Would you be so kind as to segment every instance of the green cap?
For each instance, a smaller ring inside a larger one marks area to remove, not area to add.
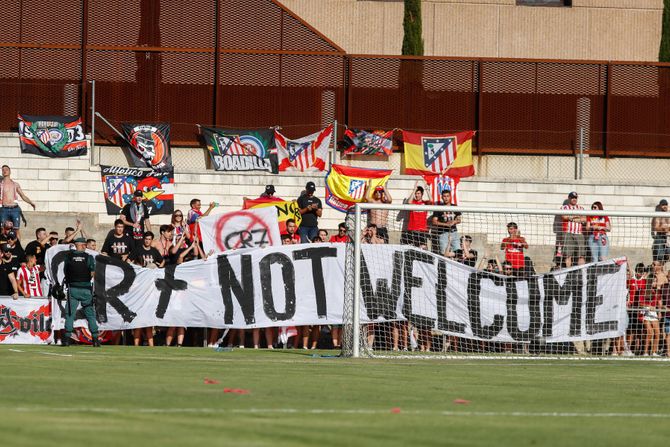
[[[74,239],[73,243],[86,243],[86,239],[82,237],[81,237]]]

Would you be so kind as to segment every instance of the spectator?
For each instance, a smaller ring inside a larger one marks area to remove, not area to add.
[[[21,187],[18,183],[11,179],[11,168],[7,165],[2,165],[2,174],[3,178],[0,182],[0,198],[2,206],[0,209],[0,222],[11,221],[17,234],[17,238],[20,237],[20,225],[21,209],[18,204],[19,197],[25,202],[31,205],[34,211],[36,209],[35,205],[24,193]]]
[[[564,215],[562,218],[563,224],[562,228],[564,241],[563,254],[565,261],[565,266],[569,267],[573,265],[573,261],[576,257],[580,266],[585,263],[585,243],[583,235],[583,226],[586,222],[586,217],[582,215]],[[563,210],[583,210],[583,207],[577,203],[578,199],[578,193],[573,191],[569,193],[568,197],[569,203],[561,208]]]
[[[313,242],[316,243],[329,242],[328,233],[328,231],[324,229],[319,229],[319,231],[317,237]]]
[[[389,238],[387,226],[389,210],[369,210],[368,222],[376,225],[377,230],[377,235],[385,241],[383,242],[388,244]],[[366,202],[380,204],[388,204],[392,203],[392,198],[385,186],[377,186],[371,193],[365,200]]]
[[[591,252],[592,262],[594,262],[606,260],[609,253],[609,242],[607,233],[611,231],[611,223],[608,216],[588,216],[586,219],[586,229],[588,236],[588,244]],[[591,205],[591,210],[603,210],[603,206],[601,202],[597,201]]]
[[[35,230],[35,235],[36,239],[27,244],[25,251],[26,255],[34,254],[36,257],[36,263],[42,273],[44,271],[45,261],[45,257],[46,247],[48,239],[48,234],[45,228],[41,227]]]
[[[58,232],[52,231],[50,233],[49,231],[48,247],[47,248],[57,245],[58,245],[59,236]]]
[[[520,234],[517,223],[511,222],[507,224],[508,237],[504,238],[502,241],[500,249],[504,251],[505,255],[505,260],[511,264],[515,272],[515,276],[525,276],[526,274],[530,274],[530,269],[525,268],[531,261],[525,257],[524,252],[529,246],[524,237]]]
[[[385,244],[384,240],[377,235],[377,229],[376,224],[369,223],[366,228],[362,236],[362,243],[373,244]]]
[[[302,243],[308,243],[318,235],[318,220],[322,214],[322,201],[313,195],[316,189],[314,182],[311,181],[306,184],[304,192],[298,197],[297,202],[302,218],[301,224],[298,233],[300,235]]]
[[[293,244],[293,240],[290,234],[283,234],[279,237],[281,237],[281,241],[282,245],[291,245]]]
[[[460,238],[460,248],[454,252],[455,258],[456,261],[463,264],[474,268],[476,265],[478,254],[476,250],[472,249],[472,237],[468,235],[465,235]]]
[[[402,232],[401,237],[400,244],[405,245],[411,245],[426,249],[427,247],[427,236],[428,232],[427,217],[428,211],[409,211],[408,216],[406,230]],[[430,201],[423,199],[424,192],[424,188],[419,185],[419,181],[417,181],[410,195],[405,202],[411,205],[429,205]]]
[[[14,226],[12,221],[10,220],[4,220],[2,224],[2,230],[0,234],[0,238],[5,241],[7,240],[7,235],[10,231],[14,231]]]
[[[77,234],[81,234],[81,237],[85,237],[83,229],[83,225],[80,219],[76,219],[75,228],[71,227],[65,227],[65,235],[64,239],[59,240],[59,244],[69,244],[73,242],[77,235]]]
[[[40,270],[36,263],[36,257],[33,253],[26,256],[26,264],[19,267],[16,277],[19,292],[26,298],[35,297],[40,297],[43,295],[40,277]]]
[[[660,339],[660,331],[658,309],[661,303],[661,289],[667,282],[667,277],[662,271],[662,262],[658,260],[651,265],[653,270],[650,276],[651,282],[651,287],[646,290],[640,297],[640,305],[643,309],[643,323],[645,331],[645,338],[643,356],[659,356],[658,351]]]
[[[456,252],[460,247],[460,239],[458,234],[457,225],[461,223],[461,213],[457,211],[435,211],[431,217],[432,248],[434,253],[444,254],[448,252]],[[451,191],[446,189],[441,192],[442,205],[447,206],[455,207],[451,200]]]
[[[18,271],[19,265],[12,258],[11,252],[7,250],[7,244],[3,242],[0,246],[1,255],[0,260],[0,295],[5,296],[13,296],[14,299],[17,299],[19,290],[16,280],[16,272]]]
[[[97,251],[97,243],[95,239],[89,238],[86,241],[86,249],[94,251]]]
[[[502,269],[500,262],[497,257],[494,259],[488,259],[486,269],[487,272],[499,274],[501,273]]]
[[[627,306],[628,316],[627,339],[627,351],[641,351],[642,341],[639,336],[643,333],[644,326],[642,321],[643,315],[640,305],[643,296],[647,290],[647,282],[648,274],[643,263],[638,263],[635,268],[634,274],[630,275],[627,283],[628,287],[628,295]],[[625,352],[624,355],[632,355]]]
[[[331,236],[329,242],[340,243],[348,243],[352,241],[347,233],[348,229],[346,224],[347,223],[343,222],[338,225],[338,234]]]
[[[18,242],[17,236],[14,231],[10,231],[7,235],[7,249],[12,253],[12,257],[16,262],[20,264],[26,262],[26,258],[25,253],[21,244],[19,240]]]
[[[274,195],[276,191],[274,185],[270,184],[266,186],[264,192],[258,198],[275,199]]]
[[[652,228],[653,243],[652,248],[652,257],[654,261],[658,260],[664,263],[670,259],[670,248],[668,245],[668,232],[670,232],[670,218],[664,217],[654,217],[651,224]],[[666,213],[668,212],[668,202],[666,199],[662,199],[656,207],[654,211]]]
[[[147,231],[151,231],[150,214],[149,210],[145,203],[143,203],[144,196],[142,190],[135,190],[132,201],[124,206],[121,211],[120,218],[123,222],[125,226],[125,232],[133,237],[133,238],[139,245],[144,237],[144,233]]]
[[[125,228],[124,222],[120,219],[116,219],[114,223],[114,229],[112,233],[108,235],[104,242],[101,253],[121,260],[126,261],[129,255],[133,250],[135,246],[135,242],[133,238],[124,232]]]
[[[210,202],[207,210],[203,213],[201,210],[201,200],[196,198],[195,198],[190,201],[190,209],[187,216],[187,224],[189,225],[190,235],[197,235],[200,240],[202,237],[199,227],[196,228],[197,221],[202,217],[208,216],[211,212],[218,204],[215,202]]]
[[[179,210],[175,210],[172,215],[170,224],[174,227],[173,236],[173,244],[176,244],[177,239],[183,234],[185,239],[182,243],[180,248],[186,248],[189,242],[192,238],[190,231],[189,226],[184,219],[183,211]]]
[[[145,233],[142,245],[138,246],[136,245],[129,257],[132,262],[142,267],[163,267],[165,262],[159,251],[153,246],[154,236],[153,232],[147,231]]]
[[[301,243],[302,239],[300,235],[297,232],[298,228],[296,223],[294,219],[290,218],[286,220],[286,231],[290,238],[293,244],[297,244]]]

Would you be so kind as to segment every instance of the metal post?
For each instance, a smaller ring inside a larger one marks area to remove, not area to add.
[[[352,345],[353,343],[352,357],[356,358],[360,357],[360,308],[361,292],[360,283],[361,269],[361,212],[360,203],[355,204],[355,219],[354,223],[355,227],[354,254],[354,278],[353,311],[352,326],[353,336]]]
[[[583,173],[584,151],[584,128],[580,126],[579,131],[579,179],[582,180],[583,178]]]
[[[99,157],[96,157],[95,137],[95,125],[96,117],[95,113],[96,111],[95,98],[96,94],[95,87],[95,80],[90,80],[91,86],[91,138],[90,151],[91,153],[90,158],[92,166],[98,164],[99,160]]]
[[[337,142],[337,124],[338,124],[337,120],[334,120],[333,125],[333,147],[331,155],[331,166],[336,163]]]

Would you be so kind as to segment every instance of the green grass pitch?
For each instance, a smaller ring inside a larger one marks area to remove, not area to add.
[[[4,367],[0,391],[3,411],[0,422],[6,445],[117,446],[292,446],[308,445],[329,446],[356,445],[403,446],[446,445],[467,446],[658,446],[670,443],[670,362],[549,360],[404,359],[349,359],[313,356],[314,351],[266,351],[238,350],[224,353],[202,348],[172,348],[17,346],[0,346],[0,358]],[[224,392],[225,388],[249,390],[248,394]],[[220,382],[206,385],[205,378]]]

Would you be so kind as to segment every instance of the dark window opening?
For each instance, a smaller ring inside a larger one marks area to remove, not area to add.
[[[516,3],[517,5],[530,6],[551,6],[568,7],[572,6],[572,0],[517,0]]]

